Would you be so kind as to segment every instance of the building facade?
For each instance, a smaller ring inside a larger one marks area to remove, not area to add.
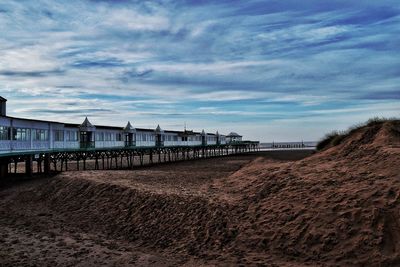
[[[106,148],[127,147],[188,146],[223,145],[227,143],[227,136],[216,133],[197,132],[185,130],[181,131],[163,130],[159,125],[154,129],[135,128],[129,121],[125,127],[121,127],[94,125],[87,118],[80,124],[76,124],[11,117],[6,115],[6,99],[0,97],[0,152],[4,152],[26,150],[42,150],[75,149]]]

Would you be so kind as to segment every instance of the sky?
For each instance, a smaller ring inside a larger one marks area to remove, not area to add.
[[[242,134],[244,138],[263,142],[280,141],[318,140],[327,132],[344,129],[373,117],[400,117],[400,6],[397,0],[363,1],[301,1],[295,0],[199,1],[167,0],[160,1],[98,0],[0,0],[0,95],[7,99],[7,114],[13,116],[79,123],[87,116],[93,124],[125,126],[128,120],[136,127],[154,128],[159,124],[163,129],[182,130],[185,124],[190,130],[226,133],[233,131]]]

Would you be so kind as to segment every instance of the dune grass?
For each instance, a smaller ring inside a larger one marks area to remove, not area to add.
[[[318,151],[326,149],[340,144],[347,137],[351,135],[358,130],[364,127],[369,127],[381,124],[385,122],[395,120],[399,120],[395,118],[373,117],[375,118],[370,118],[370,119],[363,123],[356,124],[348,128],[347,130],[343,131],[333,131],[327,134],[318,142],[316,147]]]

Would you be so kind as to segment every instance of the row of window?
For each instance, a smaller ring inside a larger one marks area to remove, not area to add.
[[[49,131],[44,129],[40,129],[18,128],[12,128],[5,126],[0,126],[0,140],[7,140],[26,141],[30,141],[32,136],[32,141],[49,141]],[[78,141],[78,133],[75,131],[66,131],[67,137],[67,141]],[[54,141],[64,141],[64,131],[60,130],[54,130]]]
[[[78,141],[78,131],[65,131],[66,137],[66,141]]]
[[[155,141],[155,136],[151,134],[137,134],[136,137],[138,141]]]
[[[48,141],[49,139],[48,130],[38,129],[32,129],[32,137],[33,141]],[[19,130],[26,130],[26,132],[29,132],[29,129],[25,129],[17,128]],[[21,140],[25,140],[29,140],[29,136],[28,139],[21,139]],[[20,140],[19,138],[15,140]]]
[[[0,126],[0,140],[10,140],[23,141],[27,141],[31,140],[31,134],[32,136],[32,140],[35,141],[44,141],[48,140],[48,130],[31,129],[27,128],[12,128],[4,126]]]
[[[1,126],[0,127],[0,140],[9,140],[9,127]]]
[[[49,134],[48,130],[40,129],[17,128],[13,128],[11,132],[11,127],[4,126],[0,126],[0,140],[8,140],[29,141],[31,136],[33,141],[49,141]],[[78,131],[62,130],[54,130],[54,141],[78,141]],[[123,141],[123,136],[121,133],[97,132],[95,134],[95,141]],[[137,134],[135,138],[139,141],[155,141],[155,136],[152,134]],[[201,141],[201,136],[191,136],[189,137],[181,137],[182,141]],[[162,137],[162,141],[178,141],[178,136],[166,135]],[[215,141],[217,137],[213,136],[208,136],[206,141]],[[223,140],[226,138],[220,138]]]
[[[166,135],[164,139],[164,141],[178,141],[178,136],[168,135]]]
[[[200,141],[202,140],[201,136],[191,136],[187,137],[182,137],[182,141]]]
[[[123,141],[121,133],[115,133],[117,134],[106,132],[96,132],[95,137],[95,141]]]

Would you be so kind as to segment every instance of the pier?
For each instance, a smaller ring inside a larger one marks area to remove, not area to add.
[[[38,151],[16,151],[5,153],[0,153],[0,178],[7,178],[19,174],[26,176],[32,176],[35,174],[47,174],[65,171],[76,170],[99,170],[122,169],[134,169],[142,166],[188,160],[195,160],[214,157],[218,157],[259,151],[259,142],[248,141],[222,145],[192,146],[156,147],[132,147],[110,148],[98,149],[100,148],[70,149]]]

